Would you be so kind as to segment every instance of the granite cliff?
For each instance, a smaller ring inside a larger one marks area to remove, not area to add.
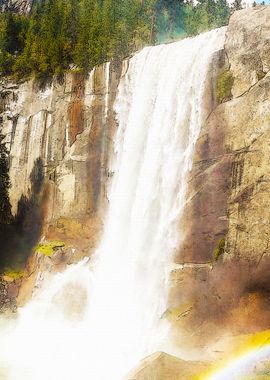
[[[20,84],[2,80],[1,87],[2,131],[5,135],[10,154],[10,177],[11,181],[10,200],[14,215],[22,215],[22,234],[33,235],[33,243],[39,235],[42,242],[34,249],[34,253],[29,259],[27,269],[27,292],[35,283],[38,272],[36,268],[42,269],[63,268],[66,263],[74,262],[87,255],[94,247],[100,233],[102,212],[107,203],[105,184],[113,174],[107,171],[106,163],[110,156],[112,138],[116,124],[112,105],[114,100],[122,68],[125,70],[125,64],[105,64],[94,69],[87,78],[77,72],[67,73],[62,83],[56,80],[41,89],[31,80]],[[29,206],[37,194],[34,182],[42,182],[42,190],[39,196],[39,215],[42,219],[41,225],[37,229],[37,213]],[[46,248],[56,253],[55,257],[46,255]]]

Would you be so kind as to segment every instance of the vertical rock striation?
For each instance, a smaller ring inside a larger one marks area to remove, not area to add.
[[[101,209],[106,206],[105,188],[107,180],[110,175],[107,170],[107,164],[111,151],[111,140],[116,126],[112,104],[113,104],[121,71],[121,65],[114,65],[108,63],[94,69],[86,79],[80,72],[67,72],[62,84],[55,80],[42,89],[38,88],[36,83],[32,80],[19,84],[11,83],[2,79],[0,94],[1,106],[2,130],[6,137],[6,141],[10,151],[10,176],[11,180],[10,199],[12,205],[13,213],[16,215],[19,201],[31,196],[32,187],[31,177],[38,163],[42,163],[45,176],[42,205],[44,218],[44,233],[54,237],[56,229],[61,234],[72,234],[74,221],[78,221],[83,224],[86,230],[82,235],[89,240],[89,229],[94,228],[97,236],[96,229],[100,222]]]
[[[269,145],[270,131],[270,118],[269,114],[270,102],[270,79],[269,75],[270,65],[270,9],[266,7],[259,7],[252,10],[239,12],[232,17],[229,27],[226,48],[229,64],[234,77],[234,84],[232,88],[232,100],[224,104],[224,114],[227,120],[227,126],[224,143],[232,157],[231,176],[231,190],[228,202],[228,210],[229,226],[227,240],[226,254],[230,257],[239,257],[254,261],[258,265],[263,257],[269,255],[270,219],[269,213],[270,201],[270,178],[269,163],[270,149]]]

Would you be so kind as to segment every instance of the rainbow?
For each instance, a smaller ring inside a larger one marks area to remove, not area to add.
[[[192,380],[238,380],[243,379],[246,374],[246,377],[254,367],[255,364],[265,360],[270,360],[270,330],[269,330],[252,335],[244,337],[242,343],[225,359],[210,368],[205,372],[198,375]]]

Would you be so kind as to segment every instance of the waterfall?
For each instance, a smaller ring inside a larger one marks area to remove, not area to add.
[[[181,238],[179,223],[185,200],[187,174],[191,167],[194,148],[205,114],[203,105],[207,75],[214,52],[221,49],[224,43],[225,27],[198,36],[171,44],[145,48],[131,58],[126,74],[121,78],[115,108],[119,125],[115,140],[115,152],[110,170],[114,173],[109,191],[109,204],[100,245],[91,259],[72,266],[62,273],[46,276],[42,288],[28,305],[21,309],[16,320],[8,322],[6,328],[2,327],[0,355],[0,367],[5,367],[7,380],[119,380],[145,356],[166,346],[167,326],[162,317],[167,307],[169,266]]]

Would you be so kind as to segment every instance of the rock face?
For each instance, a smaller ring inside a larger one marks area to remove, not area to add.
[[[5,313],[16,312],[17,306],[16,298],[18,295],[20,285],[20,281],[16,281],[11,278],[4,276],[5,277],[0,277],[0,313]]]
[[[227,126],[224,143],[232,157],[230,196],[228,200],[228,212],[229,224],[226,253],[230,257],[244,257],[259,263],[263,256],[269,255],[270,251],[269,247],[270,219],[268,211],[270,204],[269,144],[270,130],[269,126],[270,84],[269,72],[270,68],[269,46],[270,36],[270,8],[261,7],[248,12],[242,11],[232,17],[229,27],[226,47],[229,63],[235,79],[232,91],[233,99],[221,107]]]
[[[197,143],[193,169],[190,176],[186,214],[184,219],[188,221],[185,241],[177,258],[178,262],[208,262],[213,260],[213,253],[220,239],[227,237],[225,251],[228,258],[245,258],[259,262],[262,256],[269,254],[269,218],[268,209],[270,200],[269,195],[269,117],[268,113],[270,97],[269,69],[270,9],[266,7],[257,7],[252,9],[247,9],[234,13],[229,23],[224,51],[219,53],[218,65],[220,71],[229,70],[234,79],[231,91],[232,95],[230,100],[218,105],[214,101],[212,111],[202,129]]]
[[[34,0],[0,0],[0,8],[1,12],[12,11],[12,12],[23,13],[29,13],[33,4]]]
[[[213,253],[220,240],[227,236],[226,245],[226,255],[231,258],[238,257],[260,261],[262,256],[268,254],[269,219],[268,210],[270,199],[268,195],[269,189],[269,143],[269,119],[268,112],[270,91],[268,74],[270,65],[269,53],[270,24],[269,20],[270,10],[267,6],[238,11],[232,16],[228,27],[225,48],[219,55],[218,65],[221,69],[229,69],[234,79],[231,99],[217,106],[213,103],[213,109],[206,123],[203,127],[196,148],[193,169],[190,176],[189,196],[188,203],[184,220],[188,220],[188,226],[185,240],[178,258],[178,262],[207,262],[213,260]]]
[[[88,255],[96,245],[102,226],[102,215],[108,203],[106,195],[106,186],[112,175],[106,167],[111,154],[111,144],[116,126],[113,105],[119,80],[122,72],[122,64],[112,64],[108,63],[94,69],[86,79],[80,72],[68,72],[62,82],[55,80],[41,89],[33,80],[18,84],[3,79],[0,88],[1,131],[6,137],[6,144],[10,152],[10,177],[11,181],[10,198],[14,215],[19,214],[35,199],[40,199],[41,206],[42,229],[40,235],[50,241],[63,241],[68,248],[62,255],[62,262],[69,263],[75,262]],[[27,298],[26,293],[31,294],[30,284],[34,285],[38,272],[44,268],[44,261],[54,261],[45,257],[35,262],[33,275],[33,265],[27,265],[27,275],[29,279],[23,281],[21,300]],[[23,223],[33,225],[34,213]],[[43,190],[41,195],[38,190],[41,184]]]
[[[270,70],[269,44],[270,40],[269,29],[269,9],[266,7],[257,7],[253,9],[245,10],[236,13],[231,17],[227,33],[226,50],[230,67],[234,77],[234,84],[232,92],[234,98],[238,97],[244,94],[260,81],[264,75]]]
[[[44,196],[44,216],[49,233],[54,225],[61,233],[73,223],[70,219],[83,220],[97,218],[98,213],[106,199],[105,192],[105,183],[109,176],[107,169],[107,161],[110,154],[111,140],[115,127],[112,104],[114,100],[118,82],[121,72],[121,67],[113,67],[107,63],[94,69],[86,80],[80,73],[72,72],[66,74],[63,83],[55,81],[41,90],[32,80],[19,85],[3,82],[0,90],[3,127],[2,131],[6,136],[7,145],[10,149],[10,173],[11,183],[10,200],[12,205],[13,213],[16,214],[18,203],[23,196],[30,197],[33,190],[32,176],[40,162],[45,173]]]
[[[12,184],[10,195],[10,199],[14,213],[16,213],[18,202],[23,194],[27,196],[31,188],[31,174],[39,158],[43,163],[48,190],[48,198],[46,216],[47,220],[55,220],[61,217],[81,217],[89,215],[97,210],[102,195],[104,178],[106,178],[106,166],[107,154],[110,149],[110,134],[113,127],[111,120],[112,108],[108,106],[113,102],[118,81],[119,73],[110,69],[110,64],[106,64],[93,70],[86,80],[80,73],[68,73],[61,84],[55,81],[42,90],[38,89],[32,80],[19,85],[2,83],[1,95],[3,126],[3,132],[7,137],[6,141],[10,147],[10,176]]]

